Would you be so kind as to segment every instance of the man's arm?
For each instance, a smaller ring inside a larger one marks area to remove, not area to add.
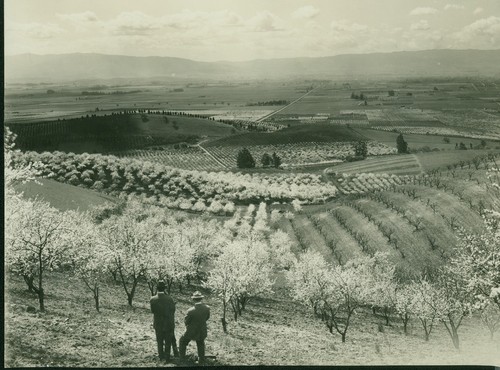
[[[191,322],[192,311],[190,310],[189,309],[185,317],[184,321],[186,326],[188,326]]]
[[[154,307],[155,309],[155,305],[154,303],[155,301],[152,297],[150,301],[151,312],[153,313],[155,312]]]

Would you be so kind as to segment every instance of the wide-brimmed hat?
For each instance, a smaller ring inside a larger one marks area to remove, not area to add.
[[[201,299],[205,297],[199,292],[199,291],[195,291],[191,297],[193,299]]]
[[[163,280],[159,280],[161,281],[158,281],[157,286],[157,290],[160,291],[164,291],[166,289],[166,285],[164,281]]]

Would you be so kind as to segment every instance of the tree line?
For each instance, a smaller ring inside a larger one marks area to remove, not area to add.
[[[251,153],[247,148],[242,148],[237,155],[237,168],[253,168],[256,166],[256,162]],[[267,153],[264,153],[260,161],[263,167],[269,167],[280,168],[282,162],[280,157],[274,152],[271,156]]]

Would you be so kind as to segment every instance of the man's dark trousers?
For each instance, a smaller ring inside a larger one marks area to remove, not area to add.
[[[170,349],[173,343],[172,344],[172,340],[174,337],[175,339],[173,330],[165,330],[159,329],[161,330],[156,330],[156,337],[158,348],[158,353],[160,358],[163,359],[167,358],[166,359],[170,358]],[[174,350],[174,354],[175,356],[175,352]]]
[[[205,358],[205,339],[199,339],[197,340],[193,338],[189,338],[188,336],[184,335],[180,338],[179,343],[179,347],[180,357],[183,358],[185,357],[186,353],[187,346],[191,340],[195,340],[197,345],[197,347],[198,357],[199,361],[203,362]]]

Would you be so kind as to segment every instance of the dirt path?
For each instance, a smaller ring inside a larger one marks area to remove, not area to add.
[[[195,145],[198,147],[224,168],[227,169],[228,167],[217,158],[204,148],[201,144],[209,140],[207,139],[206,139]]]
[[[415,158],[415,159],[417,163],[419,168],[420,168],[420,173],[423,174],[424,172],[424,171],[419,158],[414,154],[411,155]]]

